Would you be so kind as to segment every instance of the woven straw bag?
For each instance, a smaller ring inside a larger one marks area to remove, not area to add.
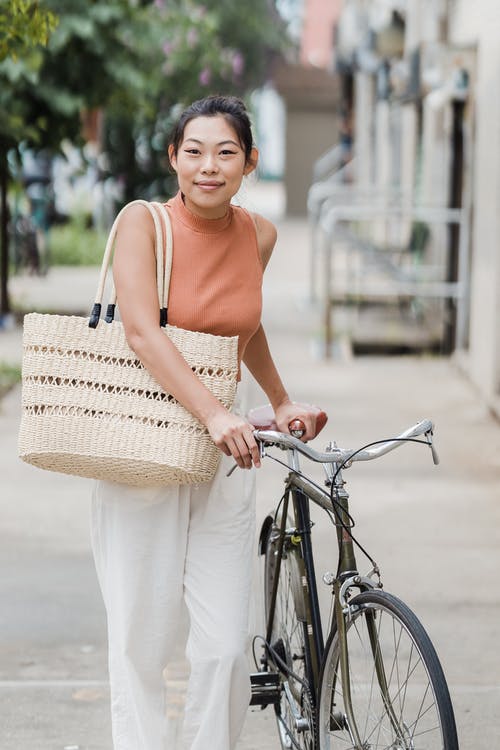
[[[19,455],[25,461],[43,469],[140,486],[199,483],[210,480],[214,476],[221,455],[204,426],[176,400],[162,389],[140,362],[127,343],[122,323],[114,319],[116,293],[113,287],[105,319],[100,319],[102,302],[118,221],[126,206],[115,219],[105,249],[96,297],[90,318],[31,313],[24,317],[22,387],[22,414],[19,437]],[[226,337],[186,330],[166,324],[172,257],[172,233],[168,213],[161,204],[135,201],[146,206],[152,214],[155,226],[157,286],[160,309],[160,325],[205,386],[228,408],[232,406],[236,391],[238,368],[237,351],[238,337]],[[164,244],[166,261],[164,274]]]

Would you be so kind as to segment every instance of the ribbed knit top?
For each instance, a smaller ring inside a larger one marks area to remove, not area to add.
[[[182,328],[226,336],[238,336],[238,354],[240,363],[249,340],[259,327],[262,308],[262,263],[253,219],[245,209],[231,205],[224,217],[216,219],[205,219],[194,214],[185,206],[180,190],[176,196],[166,203],[171,218],[173,237],[173,260],[168,307],[168,323]]]

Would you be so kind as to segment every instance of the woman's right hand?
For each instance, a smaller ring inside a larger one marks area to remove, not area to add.
[[[257,467],[261,466],[259,448],[253,435],[253,427],[245,419],[226,410],[220,410],[206,421],[206,426],[212,439],[218,448],[228,456],[232,455],[239,467],[249,469],[253,466]]]

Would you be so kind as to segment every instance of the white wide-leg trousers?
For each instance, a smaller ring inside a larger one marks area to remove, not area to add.
[[[242,727],[250,698],[249,667],[245,652],[248,641],[248,620],[255,518],[255,472],[236,469],[230,477],[225,476],[233,461],[223,455],[215,479],[208,484],[154,488],[138,488],[106,482],[96,482],[92,505],[91,537],[97,572],[107,612],[113,741],[115,750],[178,750],[168,744],[163,670],[172,656],[184,601],[189,613],[189,632],[186,651],[191,667],[186,700],[182,747],[188,750],[233,750]]]

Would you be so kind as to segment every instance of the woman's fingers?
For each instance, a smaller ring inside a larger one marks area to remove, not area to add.
[[[295,404],[291,402],[287,402],[276,410],[276,417],[279,431],[294,433],[292,431],[296,422],[302,422],[305,427],[304,433],[298,437],[304,442],[311,440],[315,437],[316,431],[316,413],[303,407],[299,404]]]
[[[212,437],[218,448],[227,455],[232,455],[240,468],[251,468],[253,465],[260,466],[260,455],[258,446],[253,435],[253,429],[251,425],[240,417],[228,412],[222,412],[207,426]]]
[[[238,436],[232,439],[231,450],[233,456],[236,461],[241,468],[250,468],[252,464],[252,460],[250,452],[246,443],[243,439]]]
[[[252,443],[250,446],[250,450],[253,463],[257,468],[261,466],[261,461],[260,450],[258,445],[253,435],[253,431],[251,431]]]
[[[315,435],[316,429],[316,417],[312,414],[308,414],[307,417],[301,417],[302,421],[306,424],[306,429],[305,434],[300,439],[306,442],[313,439]]]
[[[251,468],[253,465],[260,466],[260,456],[258,447],[254,438],[252,431],[247,424],[240,433],[236,433],[228,443],[233,456],[241,468]]]

